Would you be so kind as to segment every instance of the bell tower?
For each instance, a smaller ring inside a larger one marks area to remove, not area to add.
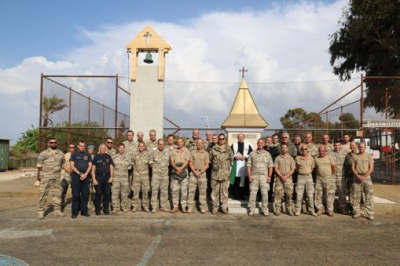
[[[149,130],[156,129],[158,138],[163,136],[163,112],[164,90],[165,68],[165,54],[171,50],[171,46],[156,33],[150,26],[146,26],[133,40],[126,45],[126,49],[130,54],[130,73],[129,73],[131,85],[130,106],[130,127],[136,134],[139,130],[143,132],[147,139]],[[147,53],[144,62],[148,65],[139,65],[139,54]],[[156,63],[153,59],[153,54],[158,55]]]

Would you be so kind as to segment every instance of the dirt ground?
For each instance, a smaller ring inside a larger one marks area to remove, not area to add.
[[[246,215],[220,214],[214,216],[209,213],[204,215],[197,213],[190,214],[148,213],[141,212],[97,217],[92,216],[88,218],[81,216],[74,220],[69,217],[61,218],[55,217],[53,213],[48,214],[44,220],[37,220],[37,199],[33,197],[0,197],[0,254],[14,257],[24,261],[30,265],[286,265],[290,264],[305,265],[398,265],[400,260],[398,249],[400,242],[400,215],[393,213],[376,213],[374,222],[362,218],[355,220],[348,216],[337,214],[332,218],[321,216],[317,218],[304,214],[299,217],[290,217],[284,214],[278,217],[271,215],[267,217],[259,216],[250,217]]]

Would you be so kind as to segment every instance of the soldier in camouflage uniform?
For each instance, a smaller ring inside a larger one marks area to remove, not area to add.
[[[185,147],[191,151],[196,150],[196,142],[198,138],[199,140],[199,131],[198,129],[194,129],[192,132],[192,137],[186,140],[185,145]]]
[[[324,134],[322,138],[322,142],[319,146],[319,147],[324,146],[325,146],[327,155],[331,155],[334,149],[333,145],[329,142],[330,140],[330,138],[328,134]]]
[[[318,145],[314,144],[312,140],[312,134],[310,133],[306,133],[305,135],[304,142],[308,147],[308,154],[315,158],[316,157],[318,156]]]
[[[231,148],[225,144],[225,136],[222,132],[218,136],[218,145],[213,147],[210,153],[210,161],[212,165],[212,178],[211,183],[212,191],[211,196],[213,208],[212,210],[212,214],[216,214],[218,211],[218,207],[221,202],[222,212],[226,214],[228,213],[228,191],[230,183],[230,168],[233,158],[233,153]]]
[[[335,164],[335,168],[334,179],[338,196],[339,210],[342,214],[347,214],[346,208],[346,204],[347,186],[344,170],[344,166],[345,160],[347,153],[342,149],[341,145],[340,140],[336,140],[334,144],[334,150],[332,154]]]
[[[352,187],[354,180],[354,175],[352,169],[352,157],[356,155],[358,151],[357,145],[355,141],[351,141],[350,146],[351,152],[347,153],[344,164],[345,176],[346,181],[347,185],[347,189],[348,193],[350,207],[351,206],[353,205],[353,195],[351,192]]]
[[[150,139],[146,142],[146,149],[151,152],[157,150],[157,143],[156,134],[156,130],[152,129],[149,131],[149,135]]]
[[[177,145],[174,144],[174,136],[171,134],[167,136],[167,144],[165,148],[171,152],[173,152],[171,151],[177,148]]]
[[[264,150],[264,144],[265,144],[263,139],[259,139],[257,142],[257,148],[255,151],[251,152],[248,158],[247,165],[248,174],[249,182],[250,195],[248,204],[249,210],[248,216],[254,215],[256,204],[256,199],[258,190],[261,190],[262,200],[262,209],[264,216],[267,216],[269,212],[268,209],[268,192],[274,165],[270,153]],[[285,143],[283,146],[287,147]]]
[[[38,157],[37,163],[37,167],[41,170],[40,177],[38,177],[39,182],[41,180],[39,190],[40,194],[38,208],[38,218],[43,220],[45,211],[46,204],[50,195],[52,196],[53,204],[56,216],[65,216],[65,214],[61,212],[60,206],[61,200],[61,191],[60,180],[59,180],[64,162],[64,154],[61,150],[57,149],[57,142],[55,138],[50,138],[48,142],[48,148],[40,153]]]
[[[353,201],[352,205],[353,209],[353,218],[358,219],[361,215],[362,194],[364,194],[365,200],[364,202],[366,211],[368,215],[367,217],[370,221],[374,219],[373,185],[372,184],[371,175],[374,169],[374,161],[371,154],[365,152],[366,148],[366,144],[362,142],[358,145],[359,153],[352,157],[352,169],[354,176],[354,181],[352,187]]]
[[[296,209],[295,216],[299,216],[301,212],[303,196],[305,191],[307,196],[308,204],[308,208],[312,216],[317,216],[314,210],[314,184],[312,176],[313,169],[315,168],[315,161],[313,157],[307,153],[308,149],[307,144],[302,144],[301,149],[302,155],[296,157],[295,161],[296,167],[298,173],[296,191]]]
[[[106,141],[106,153],[110,155],[111,156],[115,155],[117,153],[115,149],[113,147],[113,139],[111,138],[107,138]]]
[[[204,141],[201,139],[197,139],[196,143],[197,149],[191,152],[191,157],[189,165],[191,170],[191,173],[189,178],[188,205],[188,213],[192,213],[194,201],[196,189],[198,188],[199,194],[199,203],[200,211],[202,214],[206,213],[207,205],[206,195],[207,187],[207,181],[206,172],[209,166],[210,161],[208,152],[204,150]]]
[[[282,153],[281,155],[277,156],[274,163],[275,171],[277,178],[275,190],[276,190],[275,195],[274,204],[275,202],[275,215],[279,216],[281,212],[281,202],[284,195],[285,198],[285,204],[287,213],[291,216],[294,216],[293,209],[292,201],[293,187],[293,183],[292,176],[296,169],[295,164],[294,158],[286,153],[288,149],[286,144],[281,145]]]
[[[152,195],[151,199],[152,213],[156,213],[160,205],[161,207],[161,211],[169,212],[170,208],[168,200],[169,191],[169,171],[170,151],[164,148],[165,144],[164,139],[157,139],[158,146],[157,150],[151,152],[150,161],[150,165],[152,169],[153,177],[152,175],[151,185]],[[160,204],[159,204],[158,200],[158,195],[160,190]]]
[[[114,164],[114,177],[112,185],[112,196],[113,214],[116,214],[121,209],[124,213],[128,213],[128,206],[127,202],[129,194],[130,187],[129,183],[128,172],[132,167],[132,159],[131,155],[125,152],[125,146],[122,142],[118,147],[118,153],[112,157]],[[121,201],[118,200],[120,196]]]
[[[142,194],[142,206],[144,211],[149,213],[149,200],[148,195],[150,188],[149,171],[150,153],[146,149],[146,145],[141,141],[138,145],[138,153],[134,154],[133,159],[133,176],[134,174],[132,188],[134,195],[132,201],[132,212],[137,212],[139,205],[139,197],[140,191]]]
[[[179,212],[179,201],[181,206],[183,214],[187,212],[187,200],[188,186],[187,169],[190,159],[190,151],[184,146],[184,142],[182,138],[179,138],[177,141],[178,148],[173,150],[171,154],[170,161],[172,167],[176,174],[175,174],[172,183],[173,196],[172,194],[173,209],[170,211],[173,213]],[[177,179],[175,176],[176,175],[182,176],[183,171],[187,174],[181,179]]]
[[[325,209],[330,217],[333,217],[334,213],[334,209],[333,208],[334,204],[335,190],[335,182],[333,174],[335,173],[335,163],[333,159],[330,155],[327,155],[327,151],[325,146],[321,146],[319,149],[319,156],[315,158],[316,172],[315,198],[315,206],[317,210],[317,215],[321,215],[324,211],[323,200],[325,197],[326,201],[326,207]]]
[[[126,139],[123,143],[125,146],[125,150],[124,154],[128,156],[130,159],[134,157],[132,156],[138,151],[137,144],[133,139],[134,137],[134,133],[132,130],[128,130],[127,135],[126,133],[127,141]],[[132,169],[128,171],[129,188],[129,190],[132,185],[133,175],[133,169]]]
[[[211,131],[207,131],[206,134],[206,139],[204,141],[204,149],[205,151],[210,152],[212,141],[212,133]]]

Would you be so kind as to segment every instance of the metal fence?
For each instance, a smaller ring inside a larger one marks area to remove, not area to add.
[[[126,131],[129,127],[129,92],[120,86],[120,78],[118,75],[112,76],[89,76],[41,75],[39,135],[40,137],[39,150],[45,149],[45,139],[49,137],[56,137],[59,141],[59,147],[63,149],[70,143],[75,143],[79,140],[84,140],[88,143],[96,144],[102,142],[105,138],[110,137],[117,139],[122,139]]]

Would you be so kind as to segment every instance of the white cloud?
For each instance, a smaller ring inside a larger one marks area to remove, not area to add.
[[[288,109],[300,106],[310,111],[318,111],[330,102],[355,86],[356,82],[351,82],[340,86],[338,82],[264,84],[265,82],[284,81],[329,80],[336,79],[329,64],[329,55],[327,51],[329,44],[328,35],[333,33],[337,28],[337,22],[341,15],[342,9],[349,1],[339,0],[333,3],[295,2],[288,4],[277,4],[271,8],[263,10],[248,10],[241,12],[210,12],[179,24],[156,21],[135,21],[121,25],[109,25],[96,31],[80,29],[81,36],[91,43],[59,55],[63,60],[52,62],[41,56],[27,58],[14,68],[0,69],[0,95],[14,95],[20,99],[24,97],[22,93],[30,91],[25,95],[39,94],[39,73],[52,74],[112,74],[127,75],[127,55],[124,46],[146,25],[150,25],[166,40],[172,45],[172,51],[167,55],[166,78],[166,115],[181,126],[196,126],[192,121],[200,121],[202,114],[210,117],[211,126],[219,127],[223,119],[227,116],[240,81],[239,69],[243,66],[250,70],[246,74],[246,79],[262,114],[270,123],[272,127],[280,127],[279,119]],[[109,91],[99,91],[96,82],[90,83],[74,83],[74,88],[101,102],[108,98],[113,99]],[[30,117],[17,122],[24,125],[37,124],[37,120]],[[19,109],[31,108],[33,104],[22,102]],[[6,126],[14,127],[16,122],[7,120]],[[18,137],[21,130],[19,128],[11,137]],[[197,81],[206,83],[190,82],[186,83],[173,81]],[[1,104],[0,111],[4,111],[6,105]],[[127,88],[125,81],[121,84]]]

